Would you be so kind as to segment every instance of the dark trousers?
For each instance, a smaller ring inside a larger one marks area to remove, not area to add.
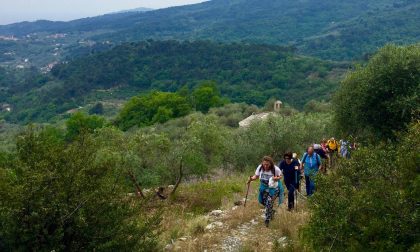
[[[315,189],[315,185],[313,179],[309,176],[305,175],[306,189],[307,196],[311,196],[314,193]]]
[[[294,195],[295,191],[296,188],[294,184],[286,184],[286,185],[288,192],[288,207],[289,209],[294,207],[294,203],[295,197]]]

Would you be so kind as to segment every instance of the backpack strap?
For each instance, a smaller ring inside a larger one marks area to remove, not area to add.
[[[305,164],[306,163],[306,159],[308,155],[309,154],[305,153],[302,160],[301,161],[302,164]]]
[[[319,154],[315,153],[316,154],[316,158],[317,166],[319,167],[321,165],[320,156]]]
[[[321,166],[320,155],[314,152],[315,156],[316,154],[316,159],[317,165],[319,168],[320,164]],[[306,160],[306,158],[309,156],[307,155],[309,154],[305,153],[301,162],[303,163],[301,164],[305,164]]]

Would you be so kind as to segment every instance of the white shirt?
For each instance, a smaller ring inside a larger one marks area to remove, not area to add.
[[[259,165],[256,170],[255,175],[259,177],[260,181],[265,184],[268,184],[271,177],[273,177],[274,175],[271,170],[271,168],[269,171],[265,171],[261,164]],[[275,166],[275,175],[277,177],[282,175],[282,173],[279,167]]]

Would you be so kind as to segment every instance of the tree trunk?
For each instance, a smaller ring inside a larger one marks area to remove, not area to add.
[[[145,198],[145,197],[138,182],[137,181],[137,180],[134,174],[131,170],[128,170],[128,174],[130,178],[136,189],[136,194],[138,197]]]
[[[179,176],[177,181],[173,189],[170,194],[170,195],[174,195],[178,187],[182,180],[183,174],[183,160],[181,159],[179,167]]]

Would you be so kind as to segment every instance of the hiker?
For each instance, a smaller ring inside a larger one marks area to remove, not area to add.
[[[321,147],[324,152],[328,154],[329,153],[327,145],[327,140],[325,139],[324,138],[321,142]]]
[[[319,169],[322,169],[322,164],[320,156],[314,151],[314,148],[315,147],[312,146],[308,147],[307,152],[303,155],[302,160],[302,164],[300,168],[304,170],[305,179],[306,185],[306,190],[307,196],[311,196],[314,192],[315,191],[315,187],[314,178],[318,172]]]
[[[337,153],[339,148],[339,146],[337,142],[333,136],[332,138],[327,141],[327,147],[330,154],[329,155],[330,159],[329,168],[333,168],[335,166],[335,162],[337,157]]]
[[[297,153],[293,153],[292,156],[293,156],[293,160],[296,160],[299,164],[300,167],[301,161],[298,157]]]
[[[276,166],[275,166],[272,157],[266,156],[262,159],[262,163],[256,168],[255,175],[249,177],[248,184],[253,181],[259,178],[260,182],[259,193],[258,199],[260,204],[266,207],[265,216],[265,224],[268,228],[269,223],[273,216],[273,203],[278,196],[279,206],[283,200],[283,192],[284,192],[282,184],[280,180],[282,176],[281,170]]]
[[[279,163],[280,170],[281,170],[284,177],[284,182],[288,191],[288,210],[291,211],[294,207],[295,198],[294,196],[295,192],[299,187],[300,172],[299,167],[300,166],[299,162],[295,159],[293,159],[293,154],[290,152],[288,152],[283,155],[284,160]]]
[[[313,144],[315,153],[319,155],[322,159],[324,159],[328,161],[329,159],[329,157],[327,153],[325,152],[320,144]],[[324,173],[326,173],[327,172],[326,167],[327,166],[323,166],[323,169],[320,170]]]
[[[350,157],[350,149],[349,151],[350,143],[347,141],[342,139],[339,141],[340,147],[340,156],[344,158],[349,159]]]

